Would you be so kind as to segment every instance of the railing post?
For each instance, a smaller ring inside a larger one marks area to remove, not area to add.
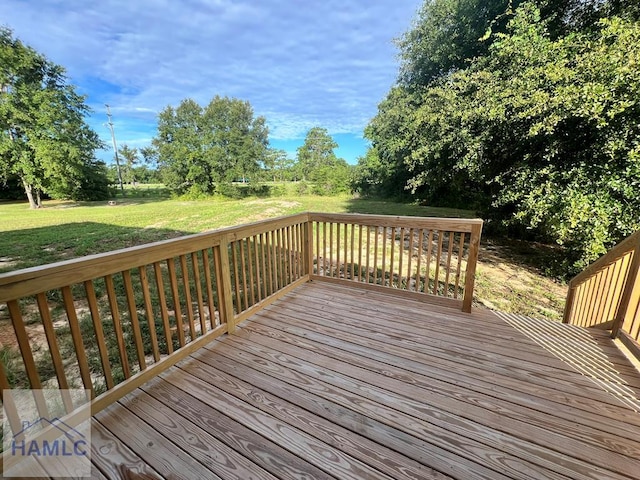
[[[475,280],[475,275],[478,257],[480,237],[481,237],[482,225],[481,223],[479,224],[474,224],[472,227],[470,239],[468,260],[465,273],[465,287],[463,301],[462,311],[467,313],[471,312]]]
[[[227,323],[227,331],[230,335],[235,332],[235,319],[232,300],[231,277],[230,271],[231,271],[228,251],[230,243],[227,234],[221,237],[219,248],[214,248],[214,258],[216,269],[216,280],[222,283],[222,288],[219,290],[221,298],[219,298],[219,307],[221,319],[221,323]]]
[[[568,291],[564,309],[563,318],[563,323],[570,323],[570,322],[574,307],[574,303],[575,293],[576,287],[570,282],[568,286]]]
[[[618,309],[612,327],[611,338],[617,338],[619,331],[622,327],[627,317],[630,305],[637,302],[640,295],[640,287],[637,286],[640,281],[638,277],[640,268],[640,241],[636,243],[633,252],[633,256]]]
[[[306,270],[305,274],[309,275],[309,281],[313,272],[313,264],[314,260],[313,251],[313,221],[309,213],[307,222],[305,224],[305,239],[304,243],[305,247]]]

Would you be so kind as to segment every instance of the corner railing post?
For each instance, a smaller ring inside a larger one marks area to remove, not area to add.
[[[482,223],[479,223],[472,226],[469,249],[468,259],[465,274],[465,284],[462,311],[470,314],[471,310],[474,290],[475,280],[475,275],[477,264],[479,250],[479,246],[482,228]]]
[[[308,218],[305,224],[305,237],[304,241],[305,249],[306,269],[306,273],[309,277],[309,281],[313,272],[314,259],[313,252],[313,220],[311,214],[308,214]]]
[[[217,281],[221,282],[222,286],[219,290],[221,298],[219,298],[219,309],[222,323],[227,323],[227,330],[229,334],[235,333],[235,320],[232,300],[231,277],[231,272],[228,249],[230,244],[228,236],[224,235],[221,239],[219,247],[214,249],[216,272],[216,277]]]
[[[575,294],[576,287],[570,282],[568,286],[568,291],[564,309],[563,318],[563,323],[570,323],[574,308],[574,304]]]
[[[637,304],[640,293],[640,280],[639,276],[640,264],[640,241],[637,241],[634,247],[632,260],[629,269],[618,309],[612,327],[611,338],[617,338],[618,334],[624,323],[629,313],[629,307],[633,304]]]

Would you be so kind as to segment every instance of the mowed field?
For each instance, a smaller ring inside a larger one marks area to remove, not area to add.
[[[47,201],[41,210],[29,210],[25,203],[0,203],[0,273],[142,244],[223,227],[247,223],[273,217],[308,211],[364,213],[418,216],[475,217],[475,212],[348,197],[291,196],[232,200],[220,198],[192,201],[155,197],[139,197],[127,196],[112,207],[105,202],[73,202]],[[535,260],[536,246],[506,244],[495,239],[483,239],[477,276],[476,297],[478,304],[505,311],[556,319],[560,318],[566,288],[539,273],[529,260]]]

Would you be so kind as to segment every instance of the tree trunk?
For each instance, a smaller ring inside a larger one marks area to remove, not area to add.
[[[26,194],[28,198],[30,206],[31,209],[35,209],[39,208],[39,194],[38,197],[38,203],[36,203],[36,202],[33,195],[33,188],[24,178],[22,179]]]

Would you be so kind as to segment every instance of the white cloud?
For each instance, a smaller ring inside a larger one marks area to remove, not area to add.
[[[394,80],[397,71],[396,52],[391,40],[405,31],[422,0],[398,0],[394,2],[346,1],[329,0],[308,2],[287,0],[254,1],[210,0],[171,1],[167,0],[107,0],[99,2],[80,0],[39,0],[28,2],[4,0],[3,17],[18,37],[68,69],[71,78],[88,97],[88,101],[101,116],[104,103],[110,103],[116,121],[139,123],[137,134],[147,138],[158,111],[189,96],[204,104],[217,94],[237,97],[250,101],[256,113],[267,117],[273,139],[299,138],[312,126],[320,125],[335,133],[360,134]],[[136,127],[123,129],[135,135]]]

